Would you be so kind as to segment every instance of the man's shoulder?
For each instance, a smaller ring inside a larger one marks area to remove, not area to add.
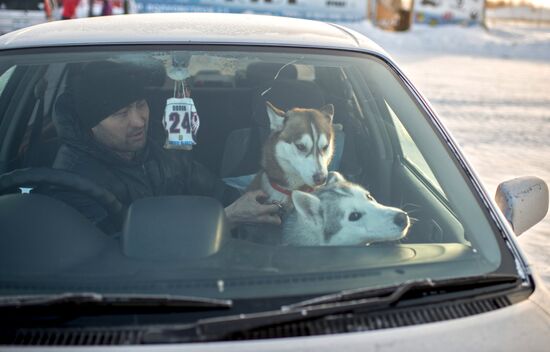
[[[60,148],[56,157],[53,167],[77,174],[88,179],[112,192],[119,200],[123,201],[127,195],[125,181],[121,176],[123,173],[119,171],[115,164],[109,163],[82,149],[64,143]]]
[[[83,176],[96,177],[98,173],[102,173],[108,171],[108,168],[104,165],[96,158],[89,153],[73,146],[64,143],[60,148],[56,156],[53,166],[54,168],[61,169],[77,173]]]

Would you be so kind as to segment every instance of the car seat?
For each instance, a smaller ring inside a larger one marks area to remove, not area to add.
[[[292,64],[284,65],[279,63],[263,62],[254,62],[247,65],[245,78],[239,81],[239,86],[257,87],[266,83],[274,79],[281,79],[296,80],[298,75],[296,66]]]
[[[60,142],[57,136],[55,129],[51,120],[51,110],[45,105],[45,94],[48,84],[45,79],[41,79],[35,84],[34,95],[35,99],[33,113],[31,119],[32,123],[29,123],[26,130],[19,148],[19,155],[22,156],[22,167],[46,167],[51,165],[60,146]]]
[[[212,91],[202,91],[196,88],[191,92],[201,119],[217,121],[216,125],[208,124],[202,126],[198,136],[199,144],[194,151],[194,157],[214,172],[222,176],[227,173],[227,169],[236,162],[235,157],[241,157],[246,154],[245,150],[249,146],[257,143],[248,144],[251,135],[250,127],[255,126],[253,117],[256,97],[265,89],[264,87],[276,77],[281,80],[295,81],[298,75],[296,66],[292,64],[285,65],[280,63],[266,62],[252,62],[247,67],[243,78],[236,77],[236,88],[231,90],[221,90],[215,96]],[[213,100],[217,104],[212,104]]]
[[[282,79],[276,79],[261,85],[254,94],[252,112],[251,127],[233,130],[228,136],[225,143],[225,148],[221,168],[221,175],[228,184],[238,188],[245,188],[255,174],[260,168],[261,153],[263,144],[270,134],[270,129],[266,106],[266,100],[285,111],[295,107],[310,108],[321,108],[325,103],[323,94],[319,87],[313,82]],[[336,154],[330,169],[337,169],[343,148],[345,134],[340,127],[335,129],[336,135]]]

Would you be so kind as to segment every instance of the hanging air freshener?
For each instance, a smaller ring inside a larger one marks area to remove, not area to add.
[[[188,78],[187,69],[183,67],[173,68],[170,76],[175,76],[179,79],[175,82],[174,93],[174,97],[167,99],[163,121],[163,125],[167,133],[167,137],[164,148],[171,149],[192,150],[193,146],[197,144],[196,141],[197,132],[199,128],[200,122],[193,100],[189,96],[184,83],[186,76]]]

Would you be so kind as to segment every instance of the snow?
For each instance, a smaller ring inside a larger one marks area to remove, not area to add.
[[[374,27],[368,22],[345,25],[368,36],[388,51],[400,66],[432,104],[461,147],[490,194],[494,195],[499,182],[525,175],[535,175],[550,183],[550,26],[541,24],[498,22],[488,31],[480,27],[445,26],[435,27],[416,25],[409,32],[384,32]],[[550,288],[550,214],[544,220],[517,238],[532,267]]]
[[[522,20],[546,21],[550,21],[550,8],[541,6],[535,7],[531,7],[525,6],[523,7],[514,7],[516,8],[508,7],[497,8],[491,9],[487,9],[487,16],[490,16],[492,18]]]

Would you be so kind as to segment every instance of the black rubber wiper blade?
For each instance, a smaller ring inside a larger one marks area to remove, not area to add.
[[[434,281],[429,279],[410,281],[397,285],[379,288],[367,288],[355,290],[348,290],[332,295],[327,295],[285,306],[279,310],[202,319],[193,324],[182,327],[174,327],[150,330],[143,337],[145,343],[172,343],[196,341],[211,341],[222,340],[233,334],[239,334],[254,329],[310,319],[318,318],[334,314],[385,309],[399,302],[405,295],[413,290],[422,292],[435,290],[443,288],[453,288],[457,291],[461,288],[503,284],[519,285],[521,281],[520,277],[508,275],[483,275],[477,276]]]
[[[202,319],[190,326],[174,327],[149,330],[143,337],[144,343],[177,343],[197,341],[217,341],[225,339],[233,334],[238,334],[254,329],[321,317],[329,315],[364,310],[384,308],[399,300],[401,296],[411,288],[420,283],[415,281],[401,285],[388,296],[356,300],[348,302],[336,302],[309,306],[301,308],[288,306],[284,306],[279,310]],[[428,280],[422,280],[423,284]]]
[[[507,283],[519,283],[521,278],[513,275],[493,274],[437,280],[427,279],[409,281],[396,285],[378,288],[367,287],[356,289],[344,290],[337,293],[325,295],[287,305],[282,307],[283,310],[294,309],[328,303],[349,301],[357,299],[364,299],[386,295],[391,295],[395,300],[399,299],[401,295],[413,289],[441,288],[445,287],[452,288],[459,288],[463,286],[482,286]]]
[[[154,307],[201,308],[231,308],[234,303],[230,300],[225,300],[201,297],[193,297],[172,295],[118,294],[103,294],[91,292],[81,292],[77,293],[67,292],[69,293],[46,295],[32,295],[0,297],[0,309],[5,308],[40,307],[48,307],[72,305],[92,305],[110,307]]]

